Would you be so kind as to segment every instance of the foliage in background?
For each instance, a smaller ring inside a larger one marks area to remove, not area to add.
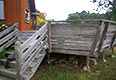
[[[107,12],[108,12],[112,13],[109,15],[113,15],[109,17],[111,20],[116,21],[116,0],[94,0],[91,2],[96,3],[98,3],[98,6],[97,11],[104,10]]]
[[[80,15],[73,13],[74,14],[69,14],[67,20],[80,20]]]
[[[81,13],[77,12],[72,14],[69,14],[67,20],[77,20],[90,19],[111,19],[109,17],[112,15],[110,14],[112,13],[108,12],[104,14],[95,13],[91,13],[88,11],[89,12],[85,11],[84,11],[80,12]]]
[[[72,13],[74,14],[69,14],[66,20],[68,21],[73,20],[77,20],[74,22],[69,22],[71,23],[83,23],[83,21],[81,20],[88,19],[105,19],[110,20],[111,18],[111,12],[108,12],[104,14],[103,12],[103,14],[95,13],[90,13],[88,10],[88,12],[83,10],[83,11],[79,13],[80,12]],[[94,21],[91,21],[93,22],[89,22],[92,23],[98,23]],[[77,22],[77,21],[78,21],[79,22]]]
[[[47,21],[45,17],[46,17],[46,14],[44,13],[39,12],[39,16],[37,18],[37,29],[41,28],[46,22],[47,24]]]

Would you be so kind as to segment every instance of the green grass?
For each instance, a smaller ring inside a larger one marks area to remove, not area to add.
[[[106,57],[107,61],[108,62],[104,63],[103,62],[101,59],[101,57],[99,58],[97,62],[99,63],[97,65],[92,67],[91,72],[85,72],[78,68],[68,67],[62,67],[57,65],[55,66],[45,65],[45,64],[40,66],[40,67],[32,79],[33,80],[116,80],[116,58],[112,58],[109,56],[109,52],[106,52]]]

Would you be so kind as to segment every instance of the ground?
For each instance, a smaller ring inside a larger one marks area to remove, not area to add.
[[[115,58],[111,58],[109,55],[109,52],[106,52],[106,56],[107,62],[105,63],[104,64],[102,60],[100,56],[98,60],[97,59],[98,64],[93,66],[92,67],[90,72],[86,72],[81,69],[82,68],[76,67],[71,67],[59,65],[50,65],[42,64],[39,69],[38,69],[36,73],[33,77],[32,80],[116,80],[116,56]],[[115,53],[116,55],[116,51],[115,49]]]

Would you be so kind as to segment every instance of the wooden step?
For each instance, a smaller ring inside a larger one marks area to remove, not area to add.
[[[12,78],[11,78],[1,75],[0,76],[0,80],[16,80]]]
[[[9,67],[11,68],[15,68],[16,67],[15,64],[16,66],[16,61],[12,61],[10,62],[9,63]],[[0,59],[0,65],[4,66],[6,63],[7,59]]]
[[[15,79],[16,75],[16,71],[15,68],[11,68],[5,69],[4,66],[0,65],[0,76],[5,76],[6,77]]]

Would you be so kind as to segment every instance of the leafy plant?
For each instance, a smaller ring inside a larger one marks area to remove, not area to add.
[[[0,59],[1,59],[5,58],[6,50],[5,48],[0,54]]]

